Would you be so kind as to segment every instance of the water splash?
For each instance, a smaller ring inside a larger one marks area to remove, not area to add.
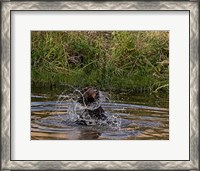
[[[89,126],[94,125],[101,126],[105,126],[114,129],[118,129],[118,131],[121,127],[121,121],[120,117],[116,116],[115,116],[111,113],[105,111],[106,119],[104,120],[99,119],[97,120],[93,118],[87,114],[86,110],[94,111],[94,110],[99,108],[102,104],[103,103],[110,101],[108,97],[105,92],[99,91],[99,99],[94,102],[88,105],[87,106],[83,100],[83,104],[77,103],[78,99],[82,96],[83,98],[83,95],[81,91],[77,89],[73,89],[75,90],[71,93],[68,93],[68,95],[66,91],[64,91],[59,95],[58,100],[56,104],[56,109],[59,113],[64,112],[65,116],[66,117],[62,117],[66,123],[70,123],[71,122],[79,124],[83,124],[83,123]],[[65,106],[62,105],[65,104]]]

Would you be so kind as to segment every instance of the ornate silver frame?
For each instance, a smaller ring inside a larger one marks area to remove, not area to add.
[[[156,170],[161,169],[169,169],[199,170],[199,104],[199,86],[198,82],[199,78],[199,22],[199,2],[191,1],[180,1],[174,2],[170,1],[166,2],[162,1],[147,2],[131,1],[104,1],[100,2],[78,1],[73,1],[63,2],[59,1],[49,2],[35,1],[29,2],[21,1],[3,1],[1,4],[1,46],[2,50],[1,57],[1,95],[2,99],[1,108],[2,113],[1,118],[1,170],[24,169],[26,170],[31,169],[84,169],[133,169],[137,170],[144,169],[152,169]],[[10,132],[10,117],[11,111],[10,100],[10,61],[11,57],[10,46],[10,25],[11,11],[14,10],[86,10],[186,10],[190,12],[190,160],[186,161],[13,161],[10,157],[10,145],[11,141]]]

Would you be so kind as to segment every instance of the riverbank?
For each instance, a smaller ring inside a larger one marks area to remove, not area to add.
[[[101,32],[93,31],[87,31],[51,32],[35,31],[31,33],[31,80],[32,86],[45,86],[49,87],[70,86],[81,88],[89,85],[94,86],[102,90],[124,91],[129,90],[139,92],[169,92],[169,32],[161,31],[140,31],[136,32],[124,31]]]

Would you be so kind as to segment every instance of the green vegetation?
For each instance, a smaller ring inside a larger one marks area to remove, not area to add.
[[[42,31],[35,31],[31,33],[31,77],[32,85],[37,86],[51,86],[70,85],[81,88],[89,85],[97,87],[104,90],[124,90],[142,92],[140,91],[156,92],[160,91],[164,92],[168,92],[169,88],[169,32],[163,31],[104,31],[65,31],[61,32],[51,31],[46,32]],[[79,56],[83,55],[83,61],[79,61],[74,63],[69,60],[74,56]]]

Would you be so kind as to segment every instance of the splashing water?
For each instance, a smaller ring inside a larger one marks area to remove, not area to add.
[[[88,115],[84,114],[87,113],[84,111],[89,110],[94,111],[94,110],[99,108],[104,102],[109,101],[109,99],[104,92],[100,91],[99,92],[99,99],[94,102],[88,105],[87,106],[83,101],[84,105],[82,105],[78,102],[77,102],[79,97],[83,96],[82,92],[80,90],[76,89],[73,91],[74,92],[67,95],[65,95],[66,93],[66,91],[64,91],[59,95],[58,100],[56,104],[56,111],[61,112],[63,112],[63,109],[65,113],[66,111],[65,117],[62,117],[62,121],[66,122],[67,123],[75,123],[79,124],[83,121],[87,124],[85,125],[90,125],[107,126],[114,129],[118,129],[119,131],[121,124],[121,120],[119,117],[115,116],[112,114],[105,111],[106,119],[107,120],[96,120]],[[63,105],[61,104],[67,104],[66,108],[63,108]]]

